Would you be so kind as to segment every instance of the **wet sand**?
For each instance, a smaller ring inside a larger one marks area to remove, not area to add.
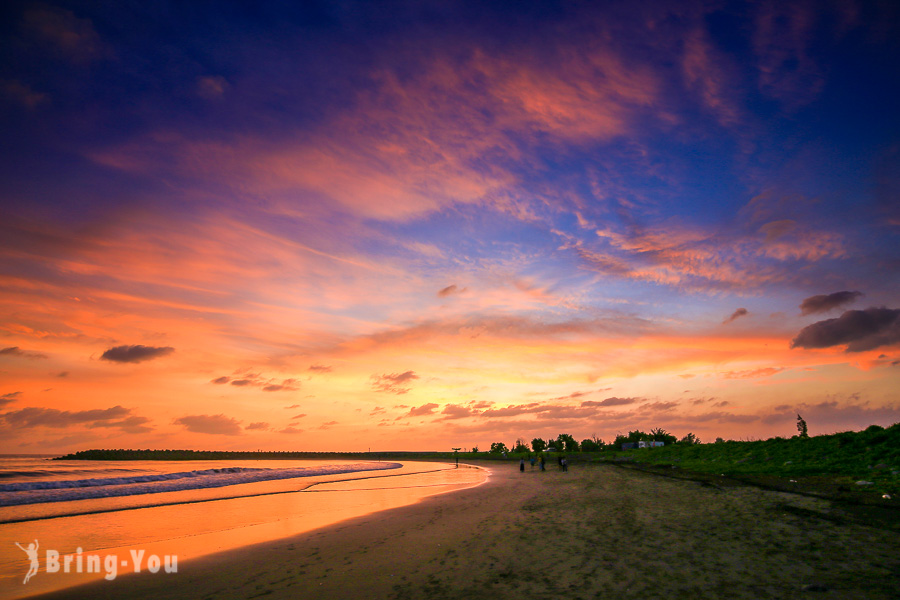
[[[900,589],[900,559],[897,520],[880,520],[876,527],[825,500],[745,486],[726,487],[667,478],[608,465],[573,466],[565,473],[556,470],[519,472],[517,463],[488,463],[492,478],[481,486],[428,498],[414,505],[368,515],[305,534],[235,550],[180,564],[178,574],[131,575],[41,597],[61,599],[90,598],[204,599],[269,598],[521,599],[526,598],[693,598],[788,598],[895,599]]]

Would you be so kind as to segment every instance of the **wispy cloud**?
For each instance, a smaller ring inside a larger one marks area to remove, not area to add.
[[[733,126],[740,122],[741,116],[736,96],[735,82],[724,54],[719,52],[709,41],[705,30],[699,27],[685,37],[682,67],[684,77],[689,87],[696,92],[706,107],[723,126]]]
[[[462,293],[466,291],[466,288],[458,288],[458,285],[452,284],[440,290],[437,295],[440,297],[447,297],[453,295]]]
[[[30,359],[44,359],[49,358],[45,354],[37,352],[23,350],[15,346],[13,347],[8,347],[0,349],[0,356],[20,357]]]
[[[801,3],[783,4],[775,2],[759,4],[756,14],[753,42],[758,59],[759,86],[762,91],[795,109],[813,100],[822,90],[825,80],[822,68],[813,58],[811,52],[815,29],[822,21],[823,16],[829,12],[811,4]]]
[[[229,384],[238,388],[250,387],[261,388],[264,392],[295,391],[300,389],[300,382],[293,378],[288,378],[279,380],[272,378],[267,378],[258,373],[246,372],[238,375],[233,378],[229,376],[220,376],[210,381],[210,383],[218,385]]]
[[[25,12],[22,23],[23,34],[39,43],[44,48],[58,57],[80,64],[87,64],[107,54],[107,50],[90,19],[77,17],[72,11],[50,6],[38,6]]]
[[[747,316],[750,312],[745,308],[738,308],[728,317],[723,321],[723,324],[727,324],[732,322],[741,317]]]
[[[0,80],[0,93],[8,99],[19,105],[31,110],[36,108],[49,102],[50,98],[48,94],[41,92],[35,90],[28,85],[16,80]]]
[[[727,379],[749,379],[769,377],[787,370],[783,367],[765,367],[757,369],[738,371],[727,371],[721,375]]]
[[[409,383],[420,378],[415,372],[410,370],[402,373],[398,373],[375,375],[371,375],[372,387],[375,391],[391,393],[400,395],[410,391]]]
[[[0,408],[12,403],[19,399],[22,395],[22,392],[11,392],[0,395]]]

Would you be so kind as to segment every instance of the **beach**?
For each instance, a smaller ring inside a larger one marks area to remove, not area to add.
[[[823,499],[744,486],[675,479],[607,465],[573,465],[568,471],[527,469],[520,474],[517,463],[483,463],[492,474],[486,484],[429,497],[411,505],[366,515],[288,538],[248,546],[181,563],[177,573],[133,574],[41,596],[46,599],[107,598],[206,599],[257,598],[432,598],[436,599],[503,598],[830,598],[874,600],[896,598],[900,583],[900,556],[897,551],[898,524],[892,513],[870,522],[865,515]]]

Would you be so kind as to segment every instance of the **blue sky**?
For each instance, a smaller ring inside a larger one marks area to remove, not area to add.
[[[112,446],[318,448],[467,446],[569,432],[580,438],[654,426],[708,438],[790,435],[802,409],[814,434],[898,421],[900,120],[898,116],[898,9],[887,3],[748,2],[558,3],[289,3],[239,4],[10,2],[2,7],[0,249],[0,424],[10,433],[4,451]]]

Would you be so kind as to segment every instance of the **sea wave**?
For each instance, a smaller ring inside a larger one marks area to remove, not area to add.
[[[68,469],[57,470],[45,469],[5,470],[0,470],[0,479],[25,478],[42,478],[60,476],[69,476],[75,473],[79,474],[98,473],[115,473],[140,471],[140,469],[122,468],[106,468],[102,469],[80,469],[76,470]]]
[[[71,480],[21,482],[0,485],[0,507],[146,494],[220,487],[266,481],[399,468],[400,463],[355,463],[349,464],[269,469],[265,468],[229,467],[202,470],[128,477],[114,477]]]
[[[0,492],[74,488],[92,487],[114,485],[123,485],[164,481],[221,474],[240,473],[259,471],[271,471],[271,469],[248,468],[238,467],[229,467],[203,470],[125,477],[112,477],[69,480],[60,480],[21,482],[6,484],[0,484]]]

